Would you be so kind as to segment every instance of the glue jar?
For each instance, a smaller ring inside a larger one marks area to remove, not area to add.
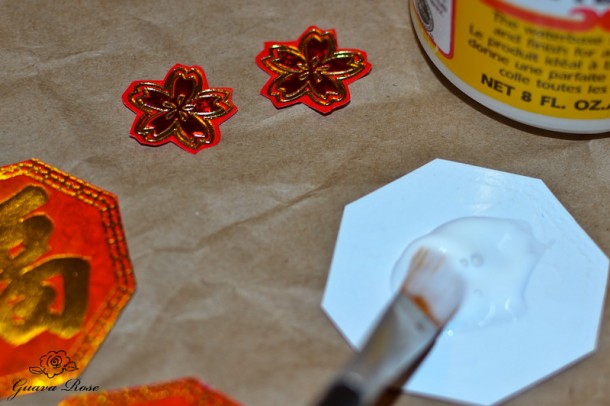
[[[517,121],[548,130],[575,133],[590,134],[610,131],[610,0],[409,0],[411,17],[416,34],[426,53],[441,73],[459,89],[478,102],[496,112]]]

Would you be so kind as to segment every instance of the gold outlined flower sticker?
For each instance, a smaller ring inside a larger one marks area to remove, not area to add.
[[[29,369],[32,374],[43,374],[50,378],[61,374],[65,371],[73,371],[78,369],[74,361],[71,361],[70,357],[68,357],[65,351],[62,350],[58,351],[50,351],[40,358],[40,367],[30,367]]]
[[[323,114],[327,114],[338,108],[345,106],[350,100],[348,85],[369,73],[372,65],[367,61],[367,54],[363,51],[352,49],[338,49],[335,30],[322,30],[312,25],[294,42],[265,42],[265,49],[256,57],[257,65],[271,76],[260,93],[270,99],[277,109],[298,103],[302,103]]]
[[[186,66],[178,64],[171,68],[163,81],[134,81],[123,94],[123,101],[137,116],[131,129],[131,135],[141,144],[157,146],[172,142],[188,152],[196,153],[203,149],[216,145],[220,139],[219,125],[236,113],[237,108],[232,102],[232,88],[209,88],[203,68],[196,66]]]

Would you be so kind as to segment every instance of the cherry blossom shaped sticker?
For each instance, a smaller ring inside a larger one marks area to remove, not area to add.
[[[164,80],[134,81],[123,94],[123,103],[137,115],[131,129],[131,136],[143,145],[158,146],[171,142],[185,150],[194,154],[205,148],[215,146],[220,140],[220,124],[228,119],[237,112],[237,107],[232,103],[232,88],[209,88],[205,74],[201,67],[177,64],[169,70]]]
[[[335,29],[323,30],[311,25],[295,42],[265,42],[265,48],[256,58],[257,65],[271,76],[261,91],[262,95],[270,99],[277,109],[298,103],[302,103],[323,114],[328,114],[337,109],[346,105],[350,100],[348,85],[369,73],[372,65],[367,61],[367,54],[363,51],[352,49],[338,49]]]

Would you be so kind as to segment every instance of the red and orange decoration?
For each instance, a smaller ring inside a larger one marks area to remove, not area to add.
[[[256,58],[257,65],[271,76],[261,91],[262,95],[270,99],[277,109],[301,103],[323,114],[328,114],[350,102],[349,84],[361,78],[370,72],[371,66],[364,51],[353,49],[339,49],[335,29],[323,30],[311,25],[296,41],[286,42],[265,42],[265,48]]]
[[[62,401],[58,406],[241,406],[222,393],[205,385],[195,378],[184,378],[178,380],[159,384],[139,386],[135,387],[70,397]]]
[[[110,330],[135,289],[135,283],[121,222],[117,198],[112,194],[82,181],[40,161],[33,159],[0,168],[0,398],[28,393],[24,388],[57,386],[74,378],[83,371]]]
[[[143,145],[158,146],[171,142],[183,149],[194,154],[205,148],[212,147],[220,141],[220,124],[228,119],[237,112],[237,107],[232,103],[232,88],[209,88],[204,70],[198,66],[186,66],[178,64],[170,69],[164,80],[134,81],[123,94],[123,103],[137,115],[131,129],[131,136]]]

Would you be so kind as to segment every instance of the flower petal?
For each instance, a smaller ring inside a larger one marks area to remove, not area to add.
[[[343,80],[357,75],[365,68],[365,60],[364,56],[356,52],[346,51],[340,51],[335,53],[332,57],[326,59],[322,65],[318,66],[317,71],[334,78]]]
[[[315,61],[321,62],[326,60],[327,58],[332,57],[336,49],[336,38],[330,33],[321,34],[315,31],[312,31],[305,36],[300,42],[299,47],[306,60],[307,60],[310,66],[315,65]]]
[[[171,80],[171,87],[167,87],[171,90],[171,97],[176,101],[181,99],[187,101],[191,99],[200,91],[202,79],[198,72],[194,70],[185,72],[183,68],[175,71],[169,80]]]
[[[133,91],[129,96],[129,101],[136,107],[144,111],[167,111],[168,109],[165,104],[167,102],[172,100],[166,89],[158,85],[150,83],[140,83],[135,86]]]
[[[281,102],[290,101],[294,100],[302,96],[307,90],[308,79],[307,79],[308,75],[304,77],[299,74],[290,74],[282,76],[275,79],[269,88],[269,93],[274,96]]]
[[[176,120],[176,116],[174,116],[169,120],[166,113],[160,113],[155,115],[147,115],[142,117],[136,124],[135,129],[137,134],[143,137],[148,142],[158,142],[164,140],[171,134],[173,126]]]
[[[309,82],[312,90],[310,94],[316,102],[323,105],[327,105],[333,102],[341,100],[346,97],[346,89],[342,82],[338,80],[334,80],[326,75],[319,75],[317,79]]]
[[[192,110],[190,112],[195,115],[209,119],[220,117],[230,112],[235,106],[230,101],[230,92],[222,89],[209,89],[201,92],[188,103],[193,106]]]
[[[209,144],[213,143],[215,136],[214,128],[213,127],[208,120],[199,117],[194,115],[188,115],[187,119],[178,123],[176,127],[176,136],[180,143],[189,148],[196,149],[203,144]]]
[[[261,60],[269,69],[278,74],[295,73],[301,72],[307,69],[306,61],[304,55],[295,47],[283,45],[274,45],[269,50],[269,55]]]

